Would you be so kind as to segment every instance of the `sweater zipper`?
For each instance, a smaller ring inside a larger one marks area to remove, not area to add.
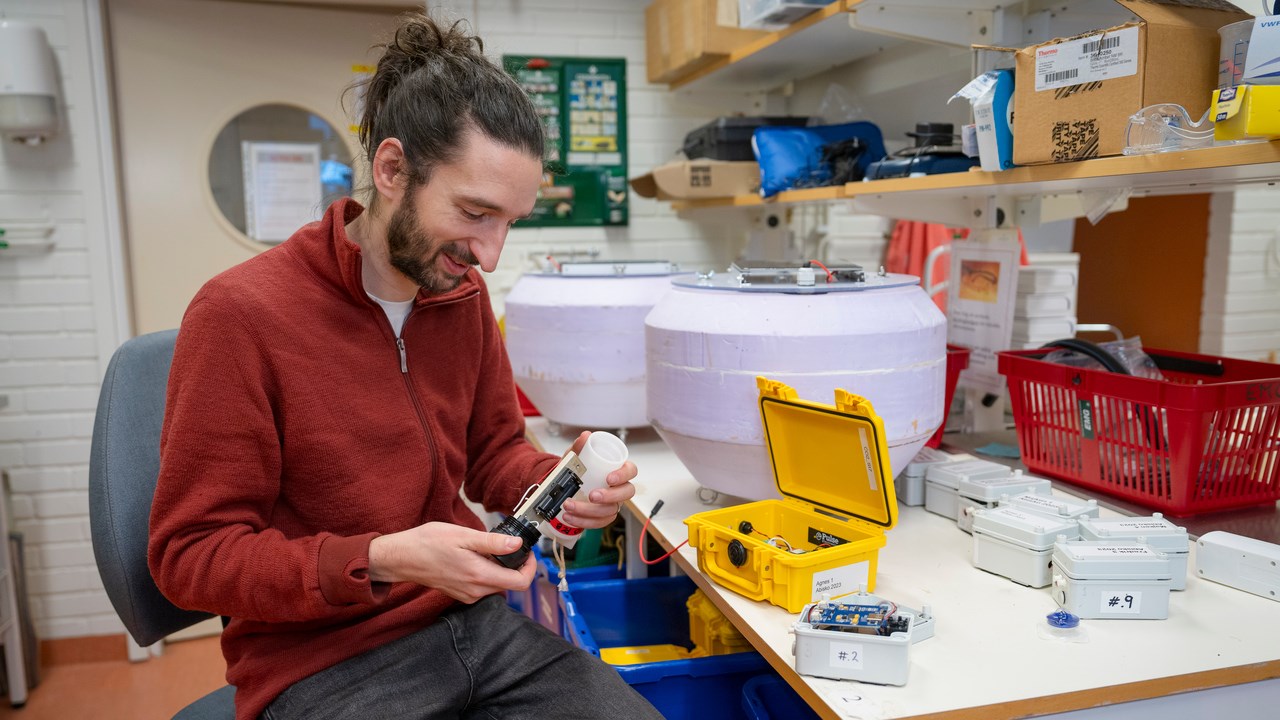
[[[434,440],[417,395],[414,391],[408,372],[406,347],[402,337],[396,336],[396,344],[399,354],[402,377],[407,391],[425,436],[429,452],[429,462],[428,467],[434,467],[436,460],[436,452]],[[403,323],[401,332],[412,314],[412,310]]]

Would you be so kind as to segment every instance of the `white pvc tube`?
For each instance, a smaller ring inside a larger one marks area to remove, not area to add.
[[[606,486],[606,479],[609,474],[623,465],[628,457],[628,450],[622,440],[609,432],[597,431],[591,433],[578,456],[586,469],[582,487],[573,499],[579,502],[589,502],[589,496],[592,491]],[[573,548],[584,530],[564,522],[562,512],[546,523],[543,529],[544,534],[550,536],[567,548]]]

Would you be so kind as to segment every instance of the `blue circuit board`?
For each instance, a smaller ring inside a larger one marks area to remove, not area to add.
[[[890,617],[891,609],[889,604],[871,605],[858,605],[831,603],[825,606],[819,605],[814,607],[807,620],[814,628],[857,632],[878,633]]]

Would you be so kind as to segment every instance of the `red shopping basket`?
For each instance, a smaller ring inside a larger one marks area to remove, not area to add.
[[[969,364],[970,350],[962,346],[951,344],[946,345],[946,371],[943,412],[942,422],[934,434],[925,443],[926,447],[936,448],[940,446],[960,374]]]
[[[1168,380],[1162,381],[1043,362],[1044,350],[998,352],[998,369],[1007,379],[1022,460],[1030,470],[1104,492],[1171,515],[1186,515],[1268,503],[1280,500],[1280,365],[1144,348]]]

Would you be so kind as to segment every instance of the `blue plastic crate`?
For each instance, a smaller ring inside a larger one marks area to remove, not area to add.
[[[558,589],[559,577],[559,570],[554,557],[541,557],[538,562],[537,573],[532,584],[532,595],[533,611],[530,617],[557,634],[563,634],[562,615]],[[614,564],[566,569],[565,579],[567,584],[622,579],[626,573]]]
[[[743,685],[742,705],[747,717],[751,720],[818,720],[819,716],[782,678],[774,674],[763,674],[750,679]]]
[[[534,585],[523,590],[506,592],[506,600],[508,605],[518,612],[536,620],[536,599]],[[532,550],[535,562],[540,564],[544,559],[541,553],[535,545]]]
[[[567,638],[576,645],[598,655],[601,648],[669,644],[692,648],[686,602],[696,587],[689,578],[681,576],[576,583],[560,595]],[[655,706],[667,720],[749,720],[743,709],[741,697],[746,680],[770,669],[767,663],[756,651],[709,657],[615,666],[622,678]]]

